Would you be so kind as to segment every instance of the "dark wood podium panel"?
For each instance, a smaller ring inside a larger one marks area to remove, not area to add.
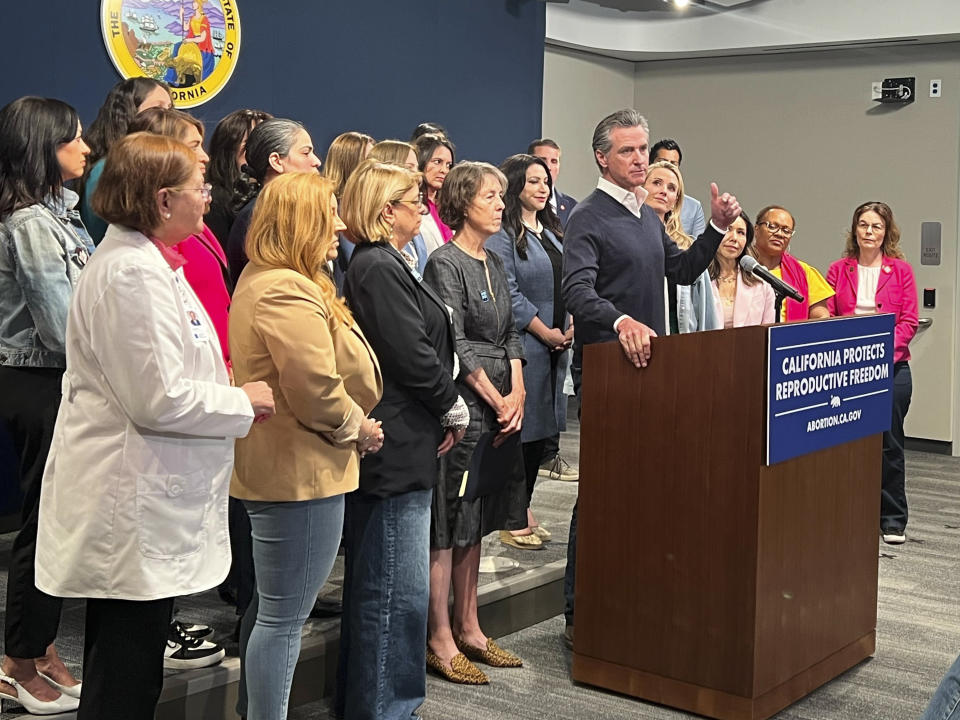
[[[586,347],[584,357],[573,679],[717,718],[765,718],[871,654],[874,648],[881,441],[879,435],[768,467],[763,466],[766,329],[755,327],[655,339],[650,366],[638,371],[626,361],[617,343]]]

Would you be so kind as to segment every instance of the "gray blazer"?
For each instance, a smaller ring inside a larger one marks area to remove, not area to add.
[[[563,389],[570,353],[560,353],[555,380],[551,388],[550,349],[525,329],[536,316],[548,327],[552,326],[554,310],[554,280],[552,266],[548,255],[534,235],[527,231],[527,260],[520,259],[513,240],[504,229],[487,239],[485,247],[490,252],[497,254],[502,260],[510,288],[513,314],[516,327],[522,339],[526,364],[523,369],[526,396],[521,438],[524,443],[550,437],[565,429],[567,399]],[[562,246],[547,229],[545,235],[562,254]],[[569,324],[569,313],[562,324],[565,331]]]

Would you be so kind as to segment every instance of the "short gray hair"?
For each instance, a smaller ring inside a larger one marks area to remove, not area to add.
[[[464,161],[454,166],[446,177],[439,191],[437,201],[439,218],[456,233],[464,227],[466,210],[480,191],[486,176],[492,176],[499,182],[502,192],[506,192],[507,180],[503,173],[493,165],[483,162]]]
[[[612,148],[611,133],[615,128],[629,128],[640,127],[649,134],[649,127],[646,119],[636,109],[628,108],[614,112],[606,117],[596,126],[593,137],[592,146],[594,153],[598,151],[604,155],[608,154]],[[597,163],[602,172],[603,168]]]

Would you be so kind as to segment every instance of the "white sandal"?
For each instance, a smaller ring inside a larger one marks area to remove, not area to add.
[[[0,675],[0,680],[16,689],[17,695],[11,695],[0,690],[0,698],[11,700],[19,704],[29,713],[35,715],[52,715],[76,710],[79,705],[79,699],[62,693],[56,700],[48,701],[43,701],[36,698],[14,678],[4,675]],[[2,707],[2,700],[0,700],[0,707]]]
[[[46,682],[63,695],[78,699],[81,697],[82,683],[72,686],[68,686],[62,685],[49,676],[43,673],[38,671],[38,675],[46,681]]]

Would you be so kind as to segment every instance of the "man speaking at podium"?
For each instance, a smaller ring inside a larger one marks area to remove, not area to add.
[[[647,120],[634,109],[623,109],[603,118],[594,131],[592,146],[601,177],[595,190],[576,206],[569,219],[564,238],[562,295],[575,323],[574,367],[579,369],[583,345],[618,340],[626,356],[639,369],[649,362],[651,338],[665,333],[664,276],[681,285],[690,285],[709,266],[728,227],[741,213],[736,197],[718,192],[717,184],[711,184],[711,219],[704,233],[684,252],[667,235],[658,215],[644,203],[647,193],[643,188],[648,165],[649,131]],[[575,504],[571,521],[565,581],[565,637],[572,645],[577,508]]]

